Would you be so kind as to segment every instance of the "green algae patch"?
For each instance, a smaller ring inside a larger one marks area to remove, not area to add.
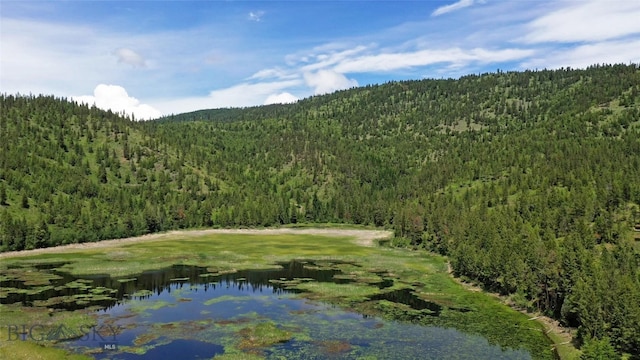
[[[269,347],[273,345],[290,341],[293,337],[292,333],[282,329],[272,322],[264,322],[256,325],[244,328],[237,333],[240,338],[237,348],[245,351],[252,350],[258,350],[262,348]]]
[[[71,353],[65,350],[41,345],[34,342],[26,341],[2,341],[0,344],[0,359],[23,360],[45,359],[52,360],[90,360],[94,358],[84,355]]]
[[[133,340],[133,344],[137,347],[140,347],[158,339],[160,336],[159,334],[151,333],[145,333],[138,336]]]
[[[4,288],[0,288],[0,298],[6,298],[10,294],[36,295],[56,288],[52,285],[45,285],[43,286],[36,286],[28,288],[9,288],[11,287]]]
[[[142,356],[143,355],[157,346],[161,345],[163,344],[157,344],[153,345],[131,346],[122,346],[118,349],[124,353],[128,353]]]
[[[70,289],[75,289],[86,290],[92,288],[90,287],[92,286],[88,285],[87,280],[83,281],[83,279],[79,279],[74,281],[68,282],[64,286]],[[90,279],[88,282],[91,283]]]
[[[113,295],[118,293],[118,290],[113,289],[99,286],[100,287],[95,287],[90,289],[89,292],[96,295],[103,295],[108,294]]]
[[[202,278],[206,278],[218,276],[220,274],[216,273],[207,273],[203,274],[199,274],[198,276]]]
[[[316,341],[315,344],[321,349],[320,352],[329,356],[330,357],[342,356],[348,353],[352,350],[352,346],[349,342],[340,340],[325,340],[323,341]]]
[[[35,353],[48,352],[40,349],[40,345],[48,345],[61,341],[80,337],[87,333],[97,322],[92,310],[78,311],[54,311],[50,309],[35,307],[26,308],[15,304],[1,304],[0,309],[0,338],[7,341],[0,341],[0,348],[10,347],[20,352],[20,349],[33,349]],[[54,354],[66,354],[65,353],[50,352]],[[31,343],[39,345],[31,347]],[[17,341],[23,338],[27,341]],[[14,357],[0,357],[1,358],[14,358]]]
[[[140,314],[142,313],[146,313],[150,310],[158,310],[165,307],[171,307],[176,305],[174,303],[162,300],[151,301],[143,300],[136,300],[131,303],[129,310],[134,313]]]
[[[11,281],[22,282],[24,286],[43,286],[50,285],[52,281],[62,279],[62,277],[58,275],[51,273],[40,271],[37,269],[29,267],[21,268],[23,267],[18,267],[4,270],[4,277],[6,281]]]
[[[212,359],[217,360],[262,360],[267,359],[263,356],[255,355],[256,354],[245,353],[241,352],[241,353],[227,353],[219,355],[217,355]]]
[[[76,308],[75,304],[79,307],[85,307],[91,304],[109,301],[115,301],[116,299],[108,295],[102,294],[87,293],[85,294],[80,294],[65,296],[61,296],[51,297],[45,300],[37,300],[33,301],[33,305],[37,307],[58,308],[68,308],[72,309]]]
[[[130,297],[135,298],[140,298],[147,297],[153,295],[153,292],[149,290],[145,289],[140,289],[142,290],[138,290],[129,295]]]
[[[244,301],[252,299],[251,297],[247,296],[242,296],[222,295],[224,296],[219,296],[208,300],[203,303],[204,305],[208,306],[219,303],[224,302],[231,302]]]
[[[311,299],[334,300],[336,301],[343,300],[353,301],[364,300],[369,296],[376,294],[379,290],[375,287],[364,284],[357,283],[353,284],[341,284],[314,282],[304,282],[295,286],[296,289],[303,290],[307,292],[304,296]]]

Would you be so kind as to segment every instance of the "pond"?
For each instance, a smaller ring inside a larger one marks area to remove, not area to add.
[[[530,359],[531,355],[527,350],[504,348],[492,344],[483,337],[459,331],[451,327],[426,326],[414,321],[422,317],[438,317],[444,306],[417,297],[411,290],[394,287],[395,278],[381,271],[377,280],[367,284],[380,290],[377,295],[367,297],[366,302],[388,302],[411,308],[411,316],[398,321],[361,313],[351,309],[308,299],[297,285],[310,282],[345,284],[356,281],[341,270],[342,262],[305,260],[277,263],[279,269],[265,270],[245,270],[232,273],[209,272],[206,267],[176,266],[120,279],[103,276],[74,277],[62,271],[63,263],[38,267],[30,279],[12,277],[10,268],[0,284],[5,293],[1,300],[4,304],[19,302],[29,306],[42,306],[58,311],[78,310],[83,308],[96,309],[97,325],[80,333],[78,329],[60,328],[48,333],[65,339],[56,345],[100,359],[194,359],[236,354],[242,358],[334,359],[408,359],[477,358]],[[348,263],[353,267],[358,263]]]

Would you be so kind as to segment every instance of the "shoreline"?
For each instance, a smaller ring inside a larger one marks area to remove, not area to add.
[[[563,327],[557,320],[540,313],[532,313],[519,307],[514,306],[506,297],[496,293],[488,291],[473,283],[463,281],[462,279],[454,275],[453,270],[449,261],[447,261],[448,273],[454,281],[462,286],[468,291],[481,292],[491,296],[495,298],[503,304],[519,312],[528,316],[530,321],[536,321],[543,325],[545,335],[552,343],[553,350],[558,359],[562,360],[575,358],[572,356],[567,356],[563,357],[559,348],[561,346],[568,346],[571,353],[575,353],[581,351],[573,345],[574,337],[572,333],[572,328]],[[551,336],[553,334],[556,336]]]

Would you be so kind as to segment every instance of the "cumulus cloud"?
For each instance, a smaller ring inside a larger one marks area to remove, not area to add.
[[[130,65],[134,67],[147,67],[146,61],[143,57],[132,49],[124,48],[120,48],[114,51],[114,55],[118,58],[118,62]]]
[[[263,105],[278,104],[283,104],[294,103],[298,101],[299,99],[295,96],[288,92],[282,92],[284,93],[277,94],[273,94],[268,96]]]
[[[154,119],[162,116],[162,113],[153,107],[147,104],[141,104],[139,100],[130,96],[124,88],[120,86],[114,85],[99,84],[94,90],[94,96],[89,95],[74,97],[71,98],[80,103],[85,103],[89,105],[94,105],[99,108],[105,110],[111,110],[118,113],[123,111],[127,114],[134,115],[136,119]]]
[[[476,1],[474,0],[459,0],[458,2],[448,5],[442,6],[436,9],[432,14],[434,17],[458,10],[468,7],[472,6]]]
[[[640,33],[640,1],[617,1],[585,0],[587,1],[562,2],[563,7],[537,18],[528,24],[529,33],[523,39],[525,43],[562,42],[594,42],[614,39],[629,35]]]
[[[304,79],[306,84],[314,89],[314,94],[318,95],[358,86],[358,82],[353,79],[349,79],[342,74],[332,70],[321,70],[314,72],[310,72],[304,73]]]

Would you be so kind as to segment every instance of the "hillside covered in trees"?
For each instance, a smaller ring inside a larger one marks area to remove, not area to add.
[[[207,110],[139,123],[119,115],[49,96],[0,96],[0,245],[3,251],[17,250],[122,237],[181,228],[206,227],[267,226],[305,222],[366,224],[393,228],[398,238],[393,243],[449,255],[455,274],[481,282],[487,289],[509,295],[517,305],[542,311],[568,325],[579,327],[579,340],[607,338],[619,351],[640,355],[640,72],[639,65],[615,65],[576,70],[567,69],[470,75],[459,79],[407,81],[363,87],[305,99],[293,104],[237,109]]]

